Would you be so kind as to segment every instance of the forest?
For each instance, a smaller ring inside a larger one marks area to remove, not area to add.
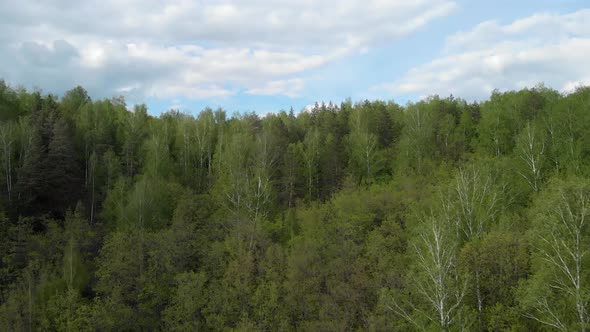
[[[93,101],[84,87],[77,87],[60,96],[13,87],[0,80],[0,331],[554,331],[587,331],[590,324],[590,87],[581,87],[566,95],[541,84],[519,91],[493,92],[486,101],[468,102],[460,98],[432,96],[403,106],[393,101],[318,103],[309,111],[282,111],[261,116],[255,113],[229,114],[222,109],[206,109],[192,114],[171,110],[156,117],[149,114],[145,105],[127,106],[123,97]]]

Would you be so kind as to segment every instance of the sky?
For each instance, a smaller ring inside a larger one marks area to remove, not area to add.
[[[283,0],[108,0],[92,1],[48,0],[0,1],[0,75],[8,84],[60,95],[78,85],[83,86],[93,99],[124,96],[128,104],[145,103],[151,114],[157,115],[172,109],[195,114],[206,107],[220,107],[229,112],[254,112],[261,114],[292,109],[299,111],[316,102],[340,102],[348,98],[354,100],[392,100],[403,104],[436,94],[445,97],[451,94],[472,101],[485,100],[495,88],[502,91],[532,87],[540,83],[565,93],[590,83],[590,1],[567,0],[498,0],[494,1],[430,0]]]

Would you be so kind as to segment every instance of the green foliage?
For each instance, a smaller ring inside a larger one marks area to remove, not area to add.
[[[466,298],[467,303],[480,313],[480,328],[486,327],[491,330],[506,329],[512,324],[518,324],[521,319],[521,314],[517,306],[516,291],[520,281],[525,279],[530,272],[529,249],[525,238],[520,234],[494,231],[487,234],[480,240],[475,240],[464,245],[459,254],[459,268],[471,278],[470,288]]]
[[[590,272],[588,268],[589,235],[588,224],[590,196],[590,184],[587,179],[573,178],[564,181],[558,179],[551,182],[549,188],[538,197],[531,211],[533,223],[530,233],[535,249],[532,259],[534,275],[528,280],[523,289],[523,305],[526,315],[542,325],[561,329],[576,330],[584,330],[590,322],[589,310],[587,306],[590,294],[588,283]]]
[[[492,331],[585,330],[590,329],[587,214],[590,200],[590,135],[590,88],[581,88],[566,96],[541,85],[519,91],[493,92],[489,100],[470,104],[459,98],[434,96],[403,106],[392,102],[372,101],[317,104],[308,112],[281,112],[261,117],[253,113],[229,115],[221,109],[206,109],[194,116],[173,110],[154,118],[143,104],[129,109],[122,98],[92,100],[80,86],[61,97],[11,88],[0,81],[0,331],[63,330],[67,331],[204,330],[276,331],[415,331]]]
[[[201,313],[207,302],[206,291],[205,284],[207,280],[204,273],[185,272],[176,276],[176,287],[175,292],[171,299],[171,304],[164,310],[164,325],[166,330],[175,331],[194,331],[204,329],[203,324],[204,320]]]

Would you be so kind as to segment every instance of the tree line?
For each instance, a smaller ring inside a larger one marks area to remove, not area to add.
[[[407,105],[381,101],[317,104],[308,112],[283,111],[261,117],[253,113],[233,114],[208,108],[195,115],[172,110],[154,118],[143,104],[129,109],[123,98],[92,100],[81,86],[59,96],[9,86],[0,81],[0,331],[232,330],[251,331],[431,331],[522,331],[545,330],[584,331],[590,328],[590,229],[590,88],[581,87],[567,96],[542,85],[518,91],[493,92],[488,100],[471,104],[460,98],[435,96]]]

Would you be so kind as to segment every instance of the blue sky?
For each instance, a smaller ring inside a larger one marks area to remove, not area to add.
[[[580,85],[590,84],[590,10],[587,1],[562,0],[512,1],[492,1],[421,0],[417,1],[371,0],[312,1],[228,0],[195,1],[191,0],[109,0],[74,3],[66,0],[37,1],[25,0],[14,3],[3,2],[0,6],[0,74],[9,84],[59,94],[77,85],[83,85],[94,99],[124,95],[129,104],[145,102],[153,115],[173,108],[195,113],[207,106],[214,108],[221,107],[230,112],[254,111],[260,114],[293,108],[297,111],[317,101],[332,101],[338,103],[349,97],[354,101],[369,99],[394,100],[403,104],[433,94],[445,96],[451,94],[471,100],[486,99],[492,89],[507,90],[533,86],[540,82],[565,93]]]

